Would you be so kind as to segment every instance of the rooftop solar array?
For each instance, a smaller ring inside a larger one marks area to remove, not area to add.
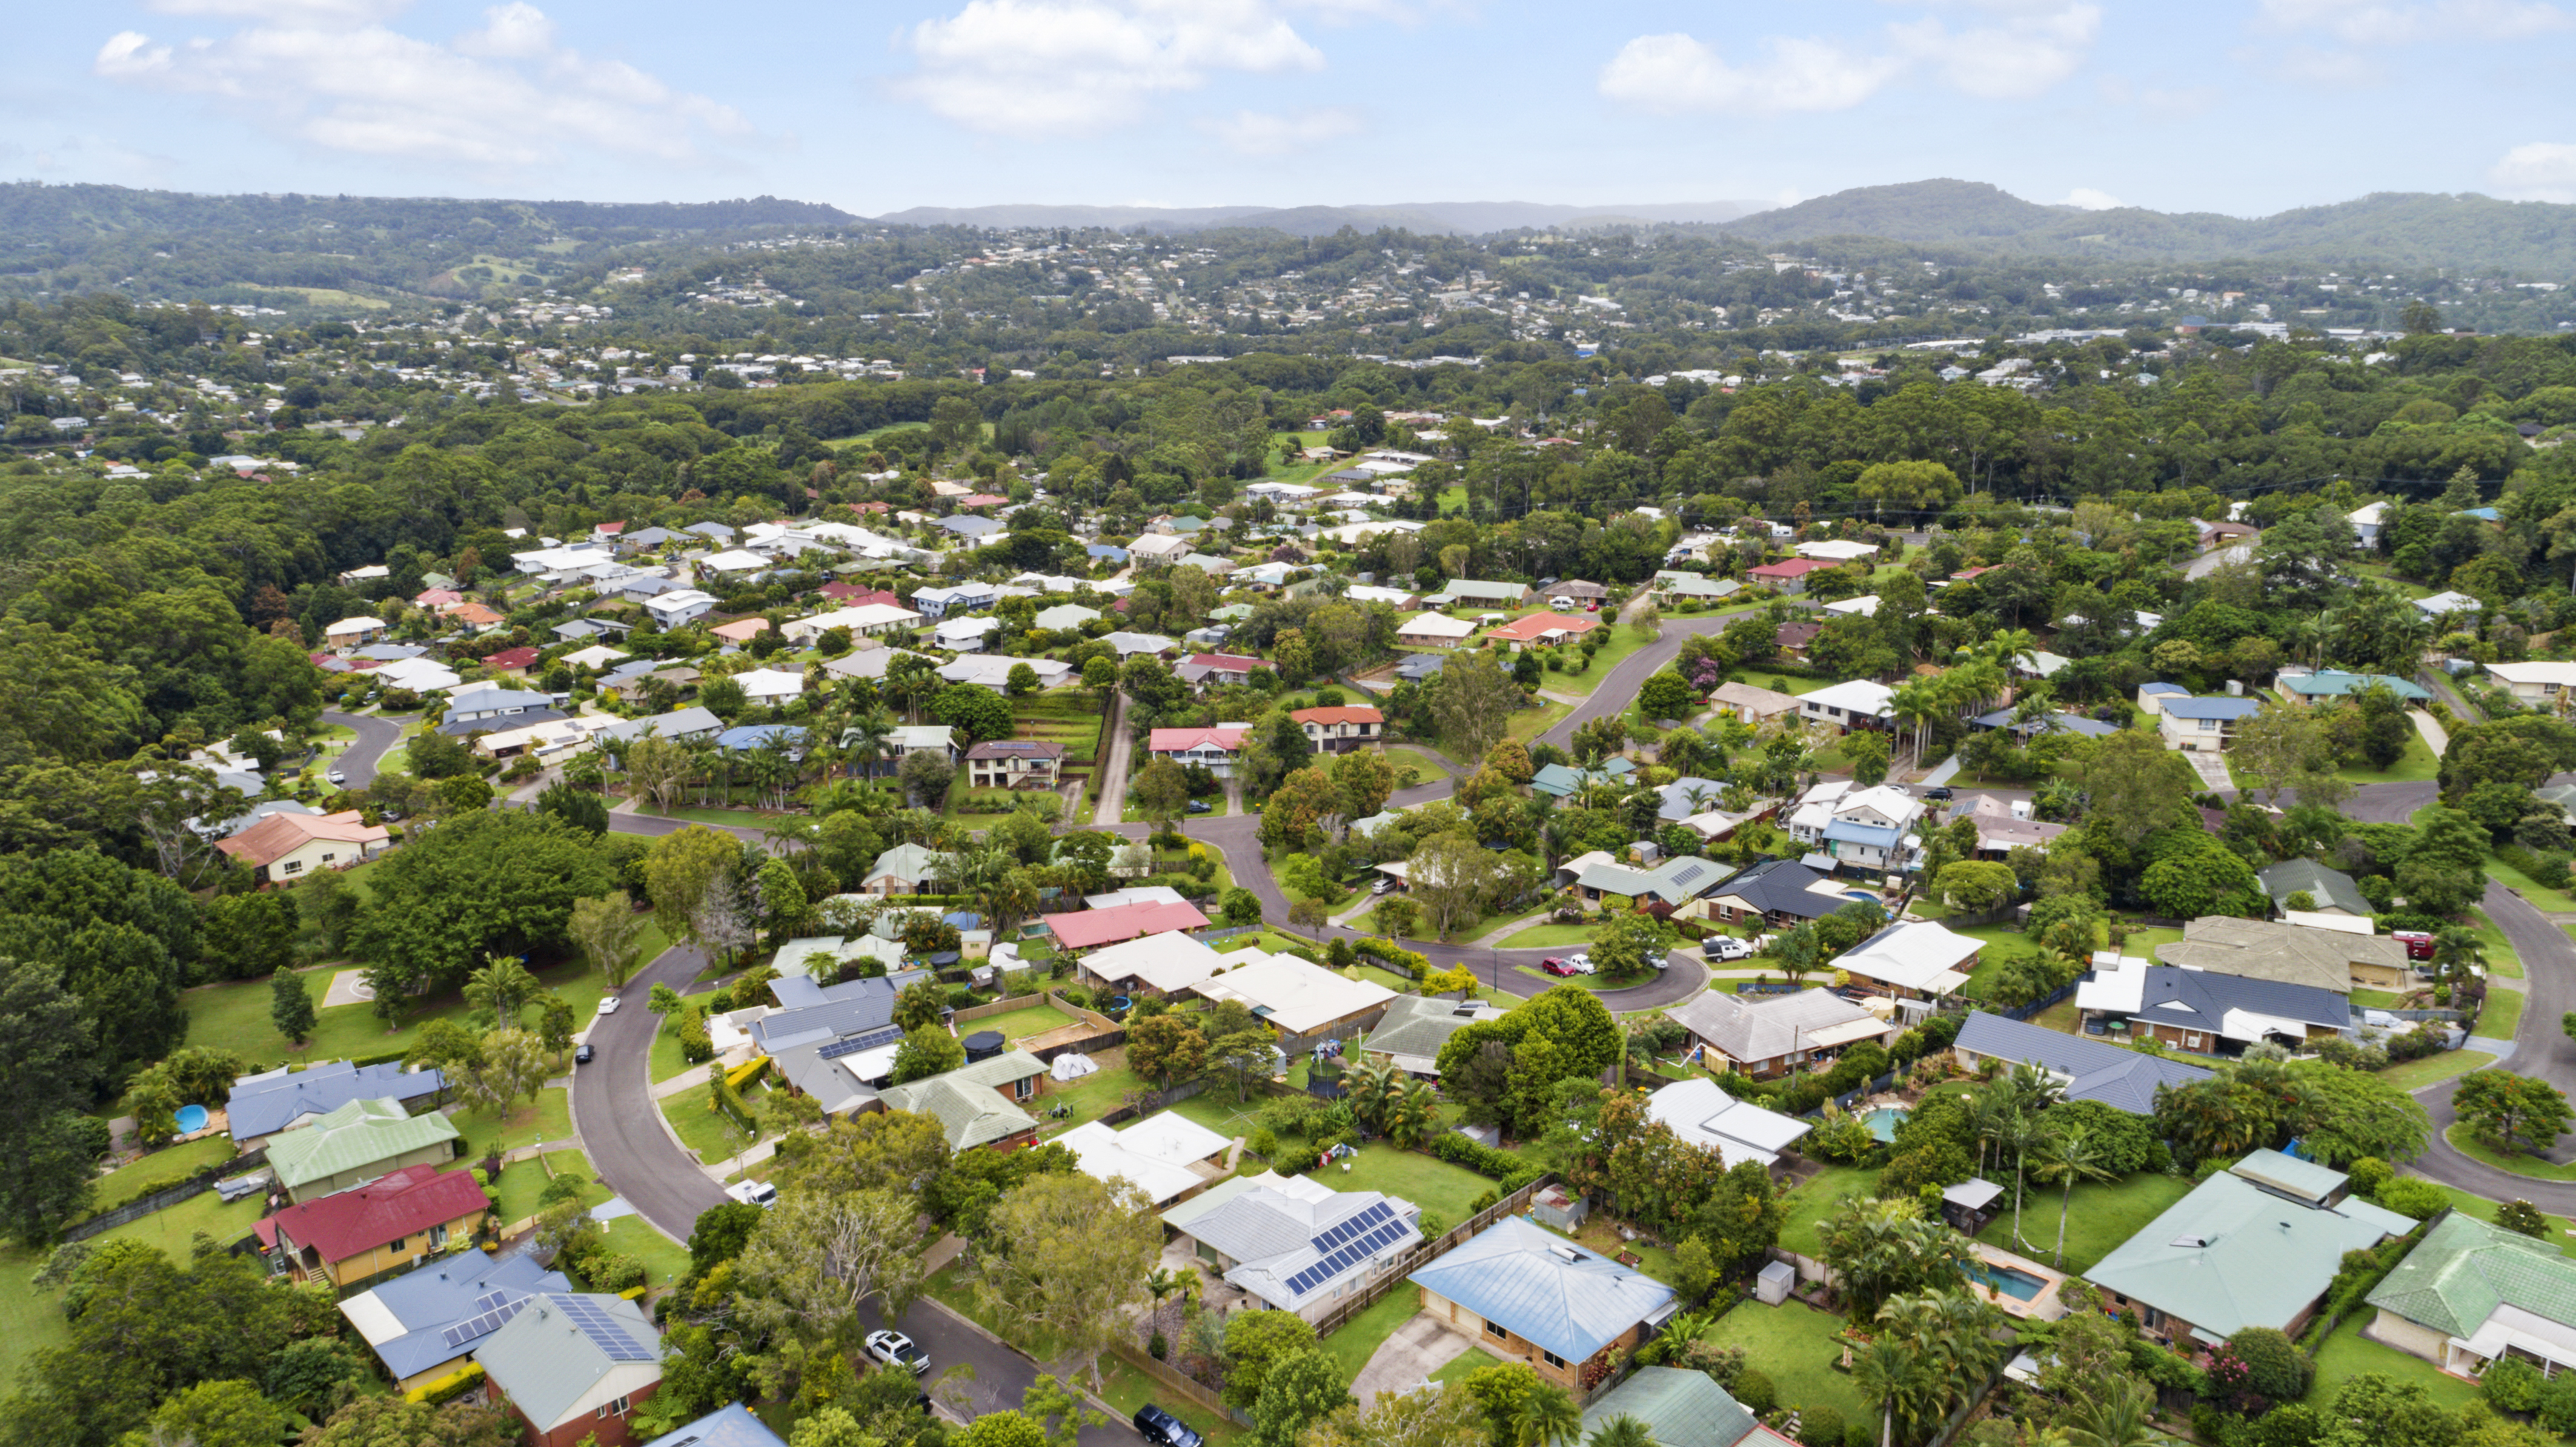
[[[903,1031],[895,1026],[882,1028],[833,1042],[818,1048],[817,1059],[829,1060],[900,1041],[903,1037]]]
[[[1402,1239],[1409,1229],[1403,1222],[1390,1220],[1366,1230],[1365,1234],[1349,1239],[1319,1261],[1290,1276],[1286,1282],[1292,1293],[1301,1296],[1360,1264],[1374,1254]]]
[[[494,1293],[478,1300],[477,1305],[486,1307],[480,1315],[447,1327],[441,1335],[449,1347],[460,1348],[495,1330],[513,1317],[534,1298],[525,1296],[512,1300],[503,1300],[503,1293]]]
[[[1391,1206],[1381,1202],[1363,1209],[1312,1238],[1310,1243],[1316,1250],[1328,1252],[1384,1221],[1392,1219],[1394,1213]]]
[[[613,1361],[657,1361],[657,1353],[638,1344],[622,1322],[612,1316],[594,1299],[582,1296],[554,1295],[549,1298],[578,1330]]]
[[[1679,872],[1672,881],[1678,886],[1688,885],[1696,881],[1706,872],[1704,866],[1694,864]]]

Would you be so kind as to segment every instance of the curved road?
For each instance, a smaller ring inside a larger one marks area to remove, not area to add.
[[[353,729],[357,736],[332,764],[345,775],[344,790],[364,789],[375,777],[381,760],[400,738],[402,726],[380,717],[327,711],[319,715],[324,723]]]

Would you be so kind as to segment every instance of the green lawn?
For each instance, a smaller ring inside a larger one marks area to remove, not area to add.
[[[1534,926],[1511,935],[1500,942],[1500,948],[1536,948],[1590,944],[1601,927],[1589,924],[1551,924]]]
[[[2480,1385],[2454,1377],[2420,1358],[2363,1338],[2360,1330],[2376,1313],[2358,1310],[2347,1317],[2319,1351],[2315,1359],[2315,1377],[2307,1400],[2311,1405],[2326,1406],[2346,1380],[2363,1373],[2382,1373],[2401,1386],[2421,1385],[2435,1403],[2449,1412],[2484,1399]]]
[[[2443,1081],[2491,1063],[2496,1058],[2491,1053],[2468,1049],[2444,1052],[2391,1066],[2378,1073],[2381,1079],[2410,1091]]]
[[[1464,1378],[1487,1367],[1505,1365],[1502,1361],[1480,1348],[1472,1347],[1430,1377],[1435,1384],[1445,1385],[1451,1381]]]
[[[2410,722],[2404,756],[2387,770],[2376,770],[2357,765],[2338,770],[2336,777],[2357,784],[2431,781],[2437,777],[2439,761]]]
[[[1128,1093],[1154,1084],[1138,1077],[1133,1071],[1122,1067],[1101,1069],[1070,1086],[1051,1085],[1041,1101],[1046,1110],[1065,1105],[1071,1108],[1072,1115],[1065,1120],[1043,1119],[1043,1135],[1052,1137],[1095,1119],[1119,1107]]]
[[[2490,855],[2486,863],[2486,872],[2493,878],[2518,894],[2538,909],[2550,912],[2576,912],[2576,900],[2566,892],[2545,888],[2505,861]]]
[[[1747,1366],[1760,1369],[1774,1382],[1780,1407],[1832,1406],[1849,1422],[1866,1423],[1875,1419],[1875,1408],[1848,1374],[1835,1368],[1843,1346],[1835,1337],[1842,1328],[1843,1319],[1793,1301],[1775,1307],[1749,1303],[1737,1306],[1713,1327],[1704,1339],[1744,1349]]]
[[[2455,1208],[2464,1213],[2493,1224],[2502,1203],[2479,1197],[2453,1187],[2440,1186]],[[2549,1229],[2544,1239],[2558,1244],[2563,1254],[2576,1258],[2576,1221],[2566,1217],[2548,1216],[2547,1220]]]
[[[2539,1180],[2560,1181],[2576,1180],[2576,1164],[2556,1165],[2535,1157],[2501,1151],[2479,1139],[2464,1121],[2444,1129],[2444,1139],[2463,1154],[2473,1159],[2510,1173]]]
[[[1821,1249],[1817,1235],[1818,1227],[1845,1196],[1866,1196],[1874,1193],[1877,1171],[1858,1167],[1826,1165],[1818,1176],[1797,1187],[1786,1199],[1786,1213],[1779,1242],[1782,1247],[1812,1259],[1820,1259]]]
[[[1551,670],[1542,673],[1542,687],[1555,691],[1588,696],[1605,680],[1616,666],[1649,643],[1636,628],[1625,626],[1610,626],[1610,614],[1599,615],[1611,634],[1611,640],[1598,650],[1590,667],[1580,672],[1573,671],[1571,664],[1582,656],[1579,647],[1568,654],[1569,669],[1562,673]]]
[[[1340,1377],[1346,1381],[1354,1378],[1388,1337],[1420,1311],[1419,1291],[1409,1286],[1399,1286],[1321,1341],[1321,1349],[1336,1363]]]
[[[2396,1007],[2399,996],[2393,992],[2356,988],[2350,992],[2349,1003],[2356,1007],[2390,1009]]]
[[[2527,1001],[2523,992],[2510,988],[2498,987],[2490,990],[2474,1030],[2475,1034],[2489,1039],[2509,1040],[2513,1038]]]
[[[64,1344],[70,1333],[56,1292],[41,1292],[25,1283],[41,1265],[46,1253],[21,1247],[0,1248],[0,1277],[11,1285],[0,1293],[0,1379],[15,1383],[20,1365],[36,1350]]]
[[[672,1242],[639,1217],[629,1215],[612,1220],[603,1226],[603,1237],[610,1250],[635,1257],[644,1263],[648,1272],[647,1283],[657,1287],[668,1285],[690,1266],[690,1257],[685,1248]]]
[[[93,1200],[101,1202],[123,1201],[193,1176],[202,1170],[234,1156],[237,1150],[228,1135],[217,1134],[151,1154],[98,1179]]]
[[[609,1198],[610,1191],[590,1179],[594,1172],[584,1152],[568,1149],[507,1165],[490,1191],[503,1226],[533,1216],[539,1208],[539,1200],[554,1175],[570,1173],[586,1182],[581,1199],[585,1205],[595,1205]]]
[[[293,1048],[270,1022],[271,984],[266,978],[203,986],[183,992],[180,1005],[189,1013],[187,1045],[232,1049],[257,1068],[293,1060],[323,1061],[404,1049],[416,1040],[420,1024],[432,1018],[462,1019],[468,1012],[459,991],[428,996],[398,1021],[400,1028],[389,1033],[369,1003],[318,1008],[315,1033],[302,1049]],[[538,969],[539,983],[564,997],[582,1021],[588,1021],[605,986],[601,975],[576,959]],[[354,966],[343,961],[301,972],[318,1007],[336,971]],[[665,948],[657,927],[647,927],[647,962]]]
[[[1006,1041],[1012,1043],[1075,1023],[1074,1018],[1049,1005],[1040,1005],[959,1023],[957,1029],[961,1037],[990,1030],[1001,1031]]]
[[[663,1113],[670,1122],[683,1144],[697,1154],[702,1163],[712,1164],[730,1158],[736,1151],[729,1133],[730,1121],[723,1113],[710,1108],[708,1092],[699,1090],[680,1093],[658,1102]]]
[[[484,1110],[458,1111],[451,1118],[477,1154],[497,1142],[504,1150],[545,1142],[566,1140],[572,1136],[567,1089],[557,1088],[542,1091],[533,1105],[523,1100],[513,1101],[504,1117]]]
[[[1377,1191],[1409,1201],[1440,1216],[1444,1224],[1454,1227],[1473,1214],[1469,1207],[1476,1198],[1496,1188],[1494,1180],[1419,1152],[1402,1151],[1380,1140],[1363,1146],[1355,1159],[1341,1161],[1314,1173],[1314,1178],[1338,1191]]]
[[[1448,771],[1430,751],[1417,748],[1398,745],[1386,749],[1388,760],[1400,772],[1410,766],[1420,771],[1416,785],[1437,782],[1449,777]]]
[[[112,1229],[93,1239],[124,1238],[147,1244],[184,1263],[191,1255],[193,1236],[201,1231],[210,1235],[220,1244],[228,1245],[246,1235],[261,1216],[265,1205],[263,1196],[256,1192],[228,1204],[214,1191],[207,1191],[175,1206]]]
[[[2472,908],[2470,918],[2482,945],[2490,974],[2498,977],[2520,979],[2525,977],[2524,967],[2511,943],[2480,909]]]
[[[2142,1172],[2118,1182],[2081,1184],[2074,1189],[2066,1222],[2066,1270],[2078,1274],[2088,1270],[2191,1190],[2188,1179]],[[2013,1239],[2010,1180],[2007,1176],[2001,1215],[1978,1236],[1985,1243],[2054,1265],[2059,1218],[2060,1191],[2037,1182],[2026,1185],[2022,1211],[2022,1235],[2030,1245],[2017,1245]]]
[[[1543,700],[1540,707],[1514,710],[1507,725],[1507,737],[1526,742],[1547,731],[1566,719],[1573,711],[1573,705]]]
[[[658,1085],[694,1067],[684,1059],[677,1027],[667,1017],[652,1037],[648,1067],[651,1080]]]

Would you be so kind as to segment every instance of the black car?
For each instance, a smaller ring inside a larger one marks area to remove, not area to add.
[[[1140,1436],[1156,1447],[1204,1447],[1204,1440],[1200,1434],[1163,1409],[1149,1403],[1134,1414],[1133,1423]]]
[[[1934,786],[1925,791],[1925,798],[1934,801],[1948,801],[1954,798],[1954,791],[1949,786]]]
[[[1213,809],[1212,805],[1206,801],[1193,799],[1188,801],[1185,807],[1187,813],[1194,815],[1211,813]]]
[[[574,1058],[576,1065],[582,1065],[590,1063],[594,1058],[594,1048],[591,1044],[585,1043],[577,1047]]]

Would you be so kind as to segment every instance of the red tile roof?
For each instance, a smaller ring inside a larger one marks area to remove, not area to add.
[[[1138,903],[1103,909],[1041,916],[1063,949],[1091,948],[1149,935],[1207,927],[1209,920],[1200,910],[1186,903]]]
[[[1292,712],[1289,718],[1300,723],[1312,723],[1321,725],[1350,724],[1383,724],[1384,716],[1378,708],[1360,706],[1310,708]]]
[[[467,1170],[439,1172],[434,1165],[420,1164],[400,1169],[364,1186],[292,1206],[272,1218],[269,1229],[301,1247],[312,1247],[326,1262],[344,1261],[373,1249],[490,1208],[491,1202]]]
[[[1579,635],[1597,628],[1601,625],[1597,618],[1544,612],[1527,615],[1489,631],[1486,638],[1518,642],[1533,642],[1553,631]]]
[[[1184,664],[1198,665],[1222,671],[1242,672],[1247,673],[1253,668],[1266,666],[1265,661],[1257,657],[1219,654],[1200,653],[1191,655],[1183,660]]]
[[[599,536],[615,536],[621,534],[626,525],[623,521],[598,524],[594,530]]]
[[[969,495],[959,500],[959,506],[969,508],[1002,505],[1008,502],[1007,497],[981,493]]]
[[[845,583],[830,583],[814,591],[847,606],[854,607],[881,604],[889,606],[901,606],[899,596],[888,590],[867,588]]]
[[[488,669],[505,670],[523,669],[537,662],[540,651],[531,645],[496,652],[485,656],[482,662]]]
[[[349,810],[330,815],[274,814],[218,843],[216,848],[254,868],[273,863],[318,838],[359,845],[363,848],[389,842],[390,832],[381,826],[366,826],[359,811]]]
[[[1149,753],[1161,753],[1183,751],[1206,745],[1213,745],[1230,752],[1239,748],[1249,729],[1244,726],[1227,727],[1177,727],[1152,729],[1149,738]]]
[[[432,588],[415,595],[414,605],[427,608],[435,608],[443,605],[464,602],[464,595],[456,590]]]
[[[1776,563],[1763,565],[1748,570],[1748,576],[1789,579],[1802,577],[1810,573],[1842,565],[1825,560],[1806,558],[1795,558]]]

